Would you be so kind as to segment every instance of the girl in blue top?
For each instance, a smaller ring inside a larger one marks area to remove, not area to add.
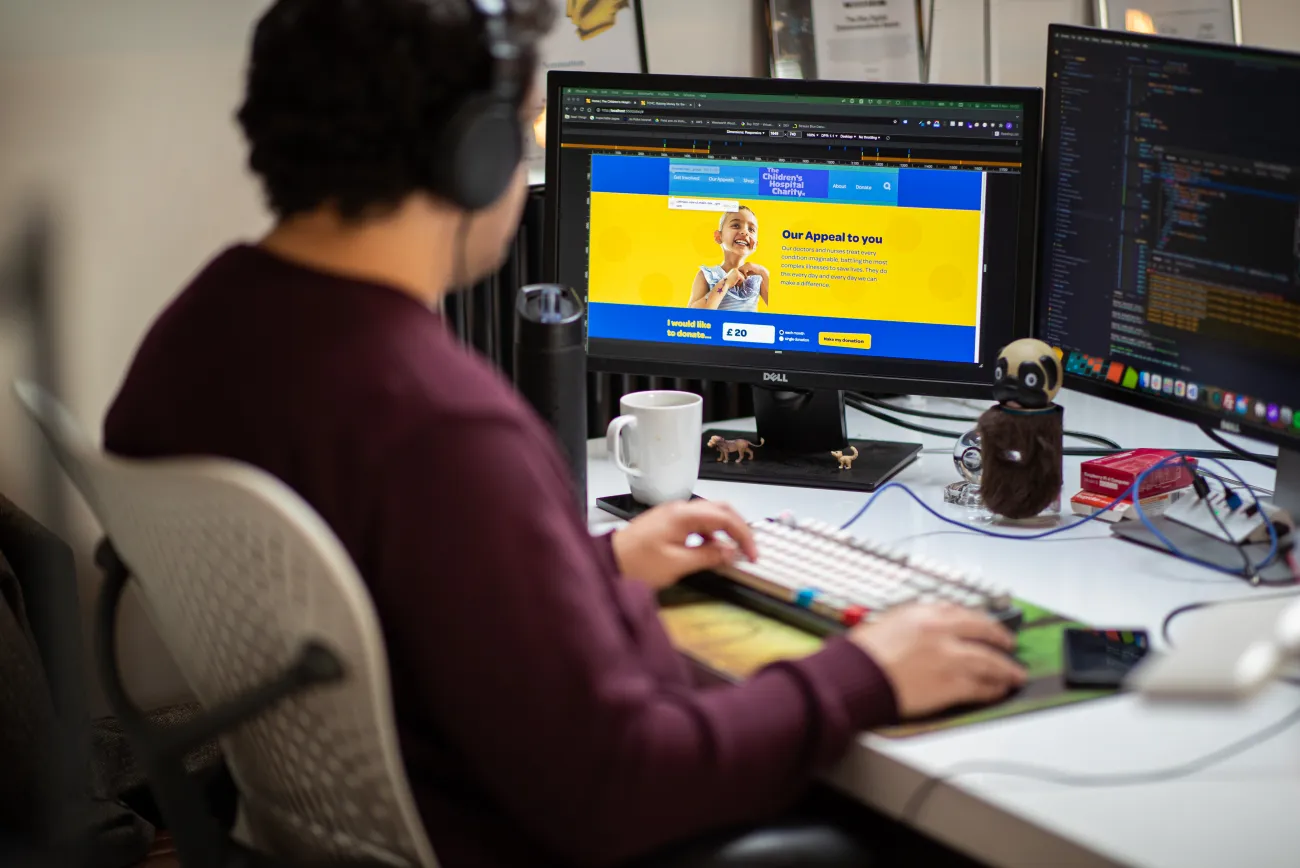
[[[729,311],[755,312],[760,298],[769,305],[769,271],[763,266],[746,262],[758,244],[758,224],[756,216],[750,208],[742,206],[738,211],[726,213],[721,218],[713,237],[723,250],[723,263],[716,266],[701,266],[695,278],[688,307],[694,308]]]

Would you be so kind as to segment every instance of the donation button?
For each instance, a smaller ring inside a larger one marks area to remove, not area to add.
[[[820,332],[819,337],[819,344],[825,346],[833,346],[867,350],[871,348],[871,334]]]

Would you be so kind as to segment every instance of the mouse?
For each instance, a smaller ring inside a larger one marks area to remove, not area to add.
[[[1300,650],[1300,603],[1292,603],[1286,607],[1278,617],[1275,626],[1275,636],[1278,642],[1287,653],[1294,653]]]

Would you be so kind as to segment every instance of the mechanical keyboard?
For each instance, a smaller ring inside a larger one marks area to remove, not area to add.
[[[907,603],[945,601],[987,613],[1010,629],[1018,629],[1024,614],[1015,606],[1009,590],[987,580],[926,557],[910,555],[883,544],[864,539],[820,521],[783,516],[751,523],[759,553],[756,563],[742,560],[729,567],[691,577],[686,584],[713,595],[726,598],[820,635],[838,633]]]

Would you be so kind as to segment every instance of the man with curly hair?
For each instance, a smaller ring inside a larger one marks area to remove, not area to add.
[[[139,457],[208,454],[244,461],[274,474],[303,496],[339,536],[367,584],[385,633],[403,758],[431,842],[443,866],[619,864],[709,832],[745,827],[772,818],[799,799],[816,771],[840,757],[860,729],[963,702],[995,699],[1023,677],[1005,654],[1013,640],[990,620],[933,605],[895,613],[834,640],[807,659],[775,665],[735,687],[700,689],[672,647],[656,615],[653,592],[690,573],[756,553],[748,528],[735,512],[718,504],[678,504],[653,510],[611,535],[593,538],[573,501],[571,476],[547,427],[485,361],[461,347],[436,312],[441,297],[500,268],[527,194],[521,165],[495,201],[469,209],[454,190],[486,180],[457,176],[446,156],[458,105],[489,88],[498,57],[489,38],[504,19],[520,56],[519,129],[536,114],[535,45],[555,16],[544,0],[277,0],[257,26],[240,121],[276,224],[265,238],[229,247],[206,264],[152,325],[105,420],[105,445],[115,453]]]

